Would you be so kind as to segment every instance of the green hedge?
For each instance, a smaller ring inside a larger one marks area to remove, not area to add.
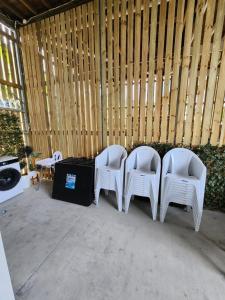
[[[0,112],[0,156],[5,155],[18,155],[18,150],[22,147],[24,143],[23,144],[22,130],[21,132],[20,122],[19,118],[15,115],[11,113]]]
[[[211,209],[217,209],[225,211],[225,146],[217,147],[209,145],[193,147],[185,147],[191,150],[198,155],[203,162],[207,168],[207,177],[205,195],[205,207]],[[159,154],[161,158],[170,150],[177,147],[184,147],[184,146],[175,145],[169,144],[154,143],[146,145],[153,147]],[[139,146],[144,144],[139,144],[134,146],[134,148]]]

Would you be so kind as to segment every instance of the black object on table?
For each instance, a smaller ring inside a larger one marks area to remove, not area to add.
[[[55,165],[55,173],[54,177],[53,186],[52,198],[85,206],[89,206],[94,200],[94,176],[95,168],[94,159],[75,158],[71,157],[58,162]]]

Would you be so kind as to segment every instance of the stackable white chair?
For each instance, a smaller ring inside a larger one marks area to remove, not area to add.
[[[153,220],[156,220],[157,214],[158,198],[160,178],[161,166],[161,160],[159,155],[157,151],[150,147],[146,146],[140,146],[131,152],[126,161],[125,170],[125,213],[127,213],[129,206],[131,197],[135,195],[151,198],[150,199]]]
[[[195,227],[195,231],[198,231],[200,224],[202,215],[206,177],[206,168],[198,156],[188,149],[180,148],[175,149],[171,150],[165,155],[163,159],[163,163],[161,181],[161,196],[160,219],[161,222],[164,222],[165,216],[170,202],[174,202],[192,207],[193,212],[193,216]]]
[[[53,158],[55,161],[56,162],[62,160],[63,157],[61,152],[59,151],[57,151],[53,153]]]
[[[124,163],[127,156],[127,152],[126,152],[125,148],[119,145],[111,145],[105,149],[102,153],[97,156],[95,160],[95,197],[96,205],[98,205],[100,190],[103,189],[108,191],[109,190],[115,191],[116,193],[118,208],[119,211],[122,211],[122,203],[123,189],[124,167]]]

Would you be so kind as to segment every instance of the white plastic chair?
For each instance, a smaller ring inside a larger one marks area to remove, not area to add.
[[[119,211],[122,211],[122,205],[123,187],[124,167],[124,163],[127,156],[127,152],[126,152],[125,148],[119,145],[111,145],[105,149],[102,153],[97,156],[95,160],[95,197],[96,205],[98,205],[100,190],[102,189],[115,191],[116,193],[118,208]]]
[[[150,199],[153,220],[156,220],[157,214],[158,199],[160,178],[161,166],[161,160],[159,155],[157,151],[150,147],[146,146],[140,146],[131,152],[126,161],[125,172],[125,213],[127,213],[129,206],[131,197],[135,195],[151,198]]]
[[[172,150],[171,150],[165,155],[163,159],[163,163],[161,181],[161,196],[160,219],[161,222],[164,222],[165,216],[170,202],[174,202],[192,207],[193,211],[193,215],[195,227],[195,231],[199,230],[202,215],[203,207],[204,196],[206,177],[206,168],[198,156],[190,150],[182,148],[177,148]]]
[[[57,151],[53,153],[53,158],[55,161],[56,162],[62,160],[63,157],[61,152],[59,151]]]

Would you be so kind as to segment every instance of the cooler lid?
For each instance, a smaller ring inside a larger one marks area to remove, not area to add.
[[[59,164],[64,164],[75,165],[90,166],[94,166],[95,162],[95,160],[94,159],[78,158],[71,157],[67,158],[56,163]]]

